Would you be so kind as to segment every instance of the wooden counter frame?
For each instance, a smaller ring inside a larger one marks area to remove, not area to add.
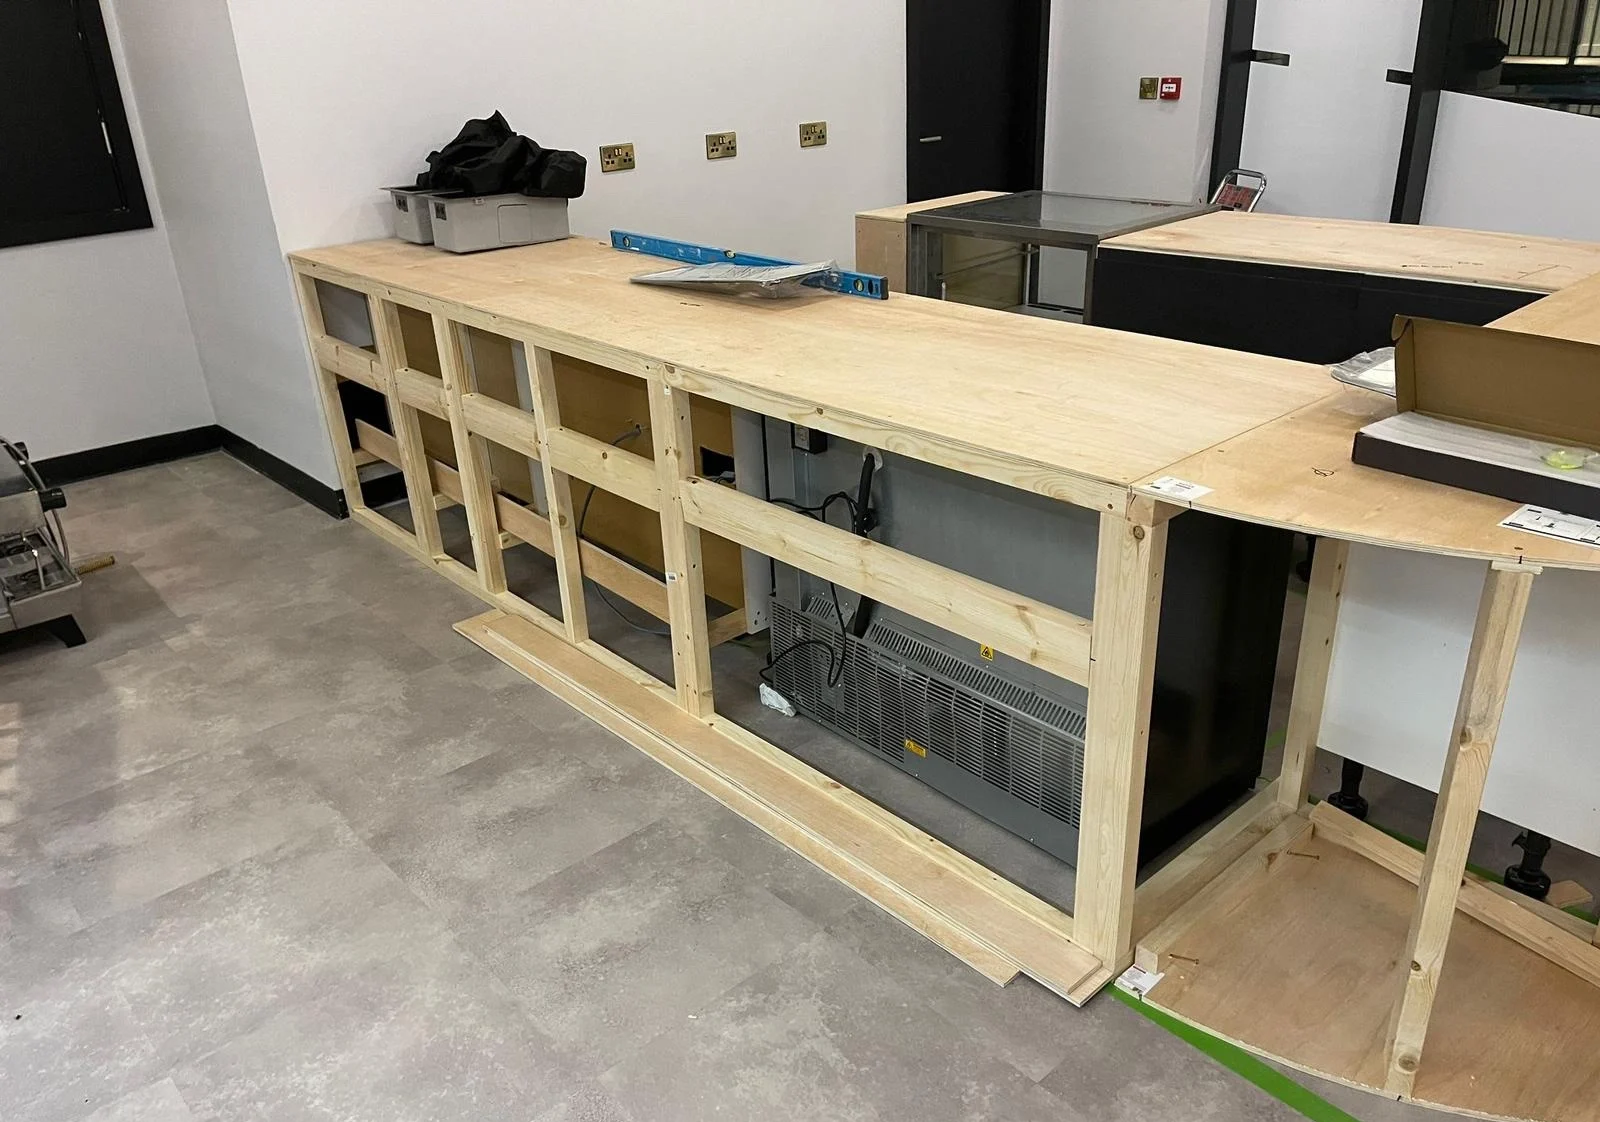
[[[1533,907],[1461,881],[1460,871],[1507,683],[1522,608],[1537,566],[1488,569],[1484,604],[1431,851],[1413,862],[1306,799],[1332,651],[1349,544],[1325,537],[1314,567],[1286,740],[1284,772],[1134,891],[1134,877],[1167,522],[1183,510],[1131,489],[672,365],[298,260],[294,264],[340,476],[356,519],[492,607],[457,629],[999,983],[1022,971],[1079,1005],[1134,960],[1153,970],[1172,965],[1185,938],[1246,908],[1310,843],[1329,844],[1420,885],[1408,945],[1416,968],[1396,983],[1383,1079],[1323,1073],[1406,1098],[1429,1062],[1425,1045],[1435,991],[1458,908],[1579,978],[1600,978],[1600,948]],[[1089,686],[1075,916],[1045,903],[715,712],[708,651],[734,625],[706,617],[698,549],[701,532],[717,534]],[[720,486],[694,472],[690,397],[705,397],[1095,510],[1101,522],[1094,614],[1088,621]],[[565,429],[555,411],[553,354],[584,359],[647,382],[655,459],[634,455]],[[578,538],[565,488],[574,476],[659,513],[667,579],[661,581]],[[442,380],[411,368],[388,328],[377,333],[377,353],[329,338],[314,287],[318,278],[365,293],[380,328],[399,304],[432,315],[446,375]],[[674,688],[595,643],[580,614],[585,576],[622,593],[672,625]],[[524,345],[535,381],[532,413],[477,394],[451,350],[469,324]],[[500,549],[518,539],[555,556],[563,621],[506,590],[495,565]],[[496,492],[480,454],[490,440],[538,461],[550,499],[550,518]],[[416,534],[361,504],[358,452],[395,464],[404,471]],[[477,569],[444,556],[429,529],[429,514],[440,501],[466,505]],[[357,421],[351,442],[337,391],[342,378],[386,394],[394,436]],[[449,421],[461,470],[419,454],[409,430],[419,411]]]
[[[296,261],[295,270],[336,453],[355,519],[497,609],[459,630],[613,728],[621,713],[667,700],[699,726],[675,736],[629,723],[629,739],[690,778],[777,837],[810,839],[798,850],[998,981],[1024,971],[1076,1004],[1083,1002],[1131,962],[1134,875],[1167,520],[1179,511],[1121,488],[859,421],[847,414],[736,389],[659,364],[576,353],[648,382],[655,452],[653,461],[563,428],[555,409],[554,340],[447,306]],[[729,629],[723,620],[708,621],[698,552],[701,531],[717,534],[1090,687],[1076,897],[1079,921],[1047,904],[716,714],[708,651]],[[1097,510],[1102,521],[1095,612],[1110,628],[718,485],[694,472],[689,401],[698,393],[775,417],[798,416],[814,427]],[[660,513],[666,571],[663,583],[576,537],[568,481],[573,476]],[[590,640],[582,612],[584,576],[617,591],[671,623],[675,689],[648,675]],[[503,334],[528,352],[534,403],[532,412],[478,394],[461,352],[468,324]],[[501,551],[520,540],[554,556],[564,619],[557,620],[506,589]],[[319,277],[367,296],[378,342],[375,354],[325,334],[316,284]],[[491,440],[540,463],[552,513],[548,518],[496,491],[488,472],[487,445]],[[356,452],[396,465],[404,474],[415,534],[361,504]],[[438,380],[409,366],[395,325],[401,305],[431,314],[444,377]],[[358,420],[351,445],[336,385],[345,378],[385,393],[394,435]],[[465,505],[476,564],[465,566],[443,553],[435,510],[441,502]],[[419,412],[450,423],[459,468],[427,458],[415,433]],[[701,770],[732,753],[778,760],[783,787],[750,789],[733,763]],[[596,664],[584,674],[558,673],[552,638]]]
[[[1325,538],[1319,542],[1311,578],[1281,775],[1142,885],[1136,893],[1136,964],[1150,972],[1203,969],[1200,960],[1180,952],[1198,932],[1221,936],[1250,911],[1252,897],[1265,892],[1276,874],[1312,837],[1358,855],[1384,871],[1418,886],[1405,945],[1394,949],[1403,968],[1394,978],[1387,1032],[1373,1044],[1381,1065],[1340,1070],[1309,1066],[1306,1070],[1397,1098],[1457,1106],[1416,1096],[1417,1076],[1428,1071],[1426,1041],[1457,910],[1591,986],[1600,987],[1600,951],[1592,925],[1497,885],[1482,883],[1466,874],[1466,859],[1503,710],[1528,599],[1540,566],[1507,562],[1485,563],[1483,590],[1427,848],[1421,853],[1324,803],[1308,806],[1306,795],[1328,678],[1349,544]],[[1187,1016],[1182,993],[1169,1004],[1158,983],[1147,999],[1167,1012],[1214,1030],[1204,1019]],[[1274,983],[1270,978],[1228,976],[1236,987],[1262,986],[1264,1002]],[[1245,1047],[1294,1062],[1292,1057],[1261,1043],[1238,1039]],[[1341,921],[1335,913],[1325,920],[1335,930]]]

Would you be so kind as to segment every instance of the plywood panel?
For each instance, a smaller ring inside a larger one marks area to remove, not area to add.
[[[620,441],[618,447],[653,460],[650,413],[644,380],[591,363],[556,355],[554,359],[560,414],[563,426],[610,444],[637,426],[640,434]],[[663,572],[660,518],[655,512],[606,491],[597,491],[589,502],[590,485],[574,480],[574,501],[580,512],[589,503],[583,536],[654,572]],[[742,556],[738,547],[725,539],[705,534],[702,547],[708,593],[717,601],[735,608],[744,606]],[[732,410],[718,402],[697,398],[691,414],[697,447],[733,458]],[[704,467],[697,456],[696,471]]]
[[[920,456],[1056,495],[1059,475],[1122,485],[1308,402],[1325,393],[1324,371],[1310,365],[910,297],[873,301],[821,293],[779,302],[691,296],[680,291],[626,283],[649,263],[581,239],[460,256],[388,240],[295,254],[302,263],[447,301],[466,323],[494,322],[508,334],[533,336],[556,353],[575,354],[621,370],[642,372],[653,363],[669,368],[668,378],[699,379],[710,395],[729,400],[711,384],[721,379],[763,396],[775,412],[792,402],[816,411],[819,428],[835,413],[881,429],[894,446],[915,439]]]
[[[1441,280],[1552,293],[1600,272],[1600,244],[1501,233],[1365,221],[1220,211],[1124,235],[1105,243],[1116,248],[1155,250],[1170,253]]]
[[[1394,401],[1378,393],[1341,387],[1314,404],[1163,469],[1158,475],[1172,475],[1212,489],[1189,504],[1197,509],[1331,537],[1462,557],[1520,559],[1558,567],[1600,570],[1600,550],[1501,527],[1497,524],[1519,507],[1517,503],[1357,465],[1349,458],[1354,435],[1363,426],[1394,413]]]
[[[1388,1018],[1403,974],[1401,960],[1416,891],[1409,883],[1329,841],[1310,836],[1290,848],[1258,891],[1227,913],[1211,916],[1176,944],[1167,977],[1149,994],[1151,1003],[1247,1047],[1310,1071],[1371,1088],[1381,1083]],[[1577,1122],[1600,1120],[1600,1066],[1593,1062],[1592,1043],[1600,1029],[1600,988],[1589,985],[1471,918],[1457,914],[1414,1094],[1419,1101],[1495,1116]]]

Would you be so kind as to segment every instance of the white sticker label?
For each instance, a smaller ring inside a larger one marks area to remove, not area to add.
[[[1600,547],[1600,521],[1529,505],[1525,505],[1501,522],[1502,527],[1520,530],[1576,543]]]
[[[1157,492],[1170,497],[1187,500],[1192,500],[1211,493],[1212,489],[1195,483],[1170,476],[1164,476],[1144,486],[1146,490]]]
[[[1143,1000],[1150,990],[1164,977],[1164,973],[1151,973],[1133,964],[1114,982],[1118,988]]]

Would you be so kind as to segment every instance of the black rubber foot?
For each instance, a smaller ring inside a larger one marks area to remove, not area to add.
[[[1360,820],[1366,821],[1369,810],[1369,804],[1367,799],[1359,794],[1349,795],[1340,791],[1335,791],[1328,796],[1325,801],[1336,808]]]
[[[1542,871],[1530,873],[1522,869],[1521,865],[1515,865],[1506,869],[1504,879],[1506,886],[1521,894],[1541,900],[1546,897],[1552,885],[1551,877]]]
[[[1551,877],[1542,870],[1543,863],[1551,848],[1550,838],[1535,831],[1523,831],[1512,844],[1524,850],[1523,861],[1505,870],[1504,881],[1506,886],[1521,894],[1537,899],[1544,899],[1552,885]]]
[[[1362,821],[1367,819],[1369,808],[1368,800],[1360,794],[1360,786],[1364,776],[1364,766],[1357,762],[1347,759],[1342,762],[1340,788],[1328,796],[1326,800],[1330,805]]]
[[[86,641],[86,637],[72,615],[67,615],[48,621],[44,625],[51,633],[67,647],[75,647],[83,645]]]

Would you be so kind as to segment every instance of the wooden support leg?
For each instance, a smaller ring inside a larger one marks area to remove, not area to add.
[[[315,278],[299,272],[296,276],[298,296],[306,329],[313,344],[313,362],[337,471],[348,509],[353,512],[365,508],[354,451],[349,434],[348,424],[338,391],[338,379],[316,359],[315,341],[327,333]]]
[[[1402,962],[1409,963],[1402,992],[1390,1021],[1386,1088],[1393,1094],[1410,1097],[1459,896],[1469,847],[1504,706],[1533,578],[1538,570],[1531,566],[1490,567],[1483,591],[1420,880],[1418,898]]]
[[[548,350],[524,343],[528,358],[530,394],[536,420],[540,463],[549,514],[554,556],[558,575],[563,622],[569,642],[582,644],[589,636],[580,549],[569,475],[553,468],[549,444],[549,432],[560,425],[558,398],[552,355]]]
[[[681,482],[695,475],[695,448],[691,420],[691,395],[668,385],[659,375],[651,377],[649,387],[651,417],[661,495],[661,520],[678,705],[697,717],[711,716],[713,709],[709,646],[700,530],[685,520],[679,491]]]
[[[485,591],[496,596],[506,590],[504,560],[500,542],[491,469],[486,440],[469,432],[461,398],[476,390],[465,355],[465,329],[442,315],[434,314],[432,319],[446,395],[446,406],[459,468],[478,581]]]
[[[369,314],[380,364],[391,426],[394,433],[416,539],[423,553],[432,559],[445,555],[418,412],[401,401],[395,372],[408,364],[397,305],[369,294]]]
[[[1108,513],[1101,514],[1092,631],[1082,804],[1074,918],[1074,940],[1099,958],[1106,969],[1116,971],[1132,959],[1132,922],[1137,846],[1141,820],[1155,654],[1168,526]]]
[[[1319,542],[1313,560],[1303,627],[1301,633],[1278,792],[1279,804],[1290,812],[1298,812],[1307,801],[1324,707],[1349,548],[1348,541],[1322,538]]]

